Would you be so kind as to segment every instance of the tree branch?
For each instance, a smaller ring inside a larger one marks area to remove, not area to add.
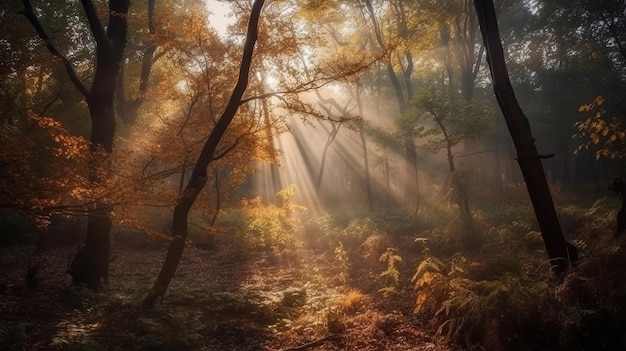
[[[102,24],[95,8],[91,0],[81,0],[81,3],[85,11],[92,34],[98,46],[102,45],[108,49],[112,48],[112,43],[107,39],[106,33]]]
[[[51,38],[50,38],[42,24],[35,13],[34,9],[30,0],[23,0],[24,10],[19,13],[25,16],[32,25],[40,38],[45,44],[48,49],[51,53],[62,61],[71,80],[84,97],[88,97],[89,91],[80,79],[77,74],[74,67],[67,57],[60,50]]]
[[[240,141],[239,137],[234,143],[227,147],[222,150],[216,150],[216,155],[213,156],[211,162],[216,161],[224,157],[238,145]]]
[[[387,52],[382,52],[368,61],[361,62],[357,65],[348,67],[338,72],[326,75],[317,75],[312,78],[308,78],[308,80],[292,87],[289,87],[283,90],[272,92],[246,97],[240,101],[239,105],[242,105],[252,101],[273,97],[279,97],[282,95],[293,94],[297,94],[321,88],[327,85],[344,78],[353,76],[363,71],[382,59],[387,55]]]

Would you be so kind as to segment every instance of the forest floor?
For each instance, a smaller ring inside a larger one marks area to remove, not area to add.
[[[111,267],[109,286],[96,293],[80,287],[70,287],[71,279],[65,272],[75,247],[53,247],[34,258],[35,247],[25,246],[0,247],[0,345],[10,350],[429,350],[449,350],[448,342],[443,336],[436,336],[435,327],[413,314],[414,298],[384,298],[372,284],[373,273],[363,267],[360,281],[350,282],[332,255],[318,254],[303,249],[280,253],[259,252],[245,256],[236,255],[227,247],[207,251],[191,243],[186,250],[176,275],[166,295],[152,310],[144,311],[138,307],[156,277],[165,257],[166,247],[154,248],[116,247]],[[25,287],[25,275],[31,259],[40,263],[40,269],[37,275],[41,281],[33,288]],[[399,292],[411,296],[411,291]]]
[[[274,208],[248,208],[246,215],[255,225],[250,233],[229,225],[213,232],[198,230],[191,236],[175,276],[163,299],[148,311],[140,309],[141,301],[153,284],[165,259],[168,239],[149,236],[139,231],[115,232],[109,284],[98,292],[72,285],[66,270],[77,249],[75,245],[43,245],[11,244],[0,245],[0,350],[140,350],[301,351],[323,350],[510,351],[545,350],[626,350],[626,232],[615,236],[614,219],[620,206],[613,198],[598,197],[581,200],[570,199],[557,209],[564,232],[581,258],[562,275],[553,274],[532,212],[527,204],[506,203],[484,204],[476,213],[476,226],[463,226],[448,207],[424,208],[416,221],[403,211],[381,211],[361,216],[339,211],[307,220],[301,232],[271,231],[282,210]],[[474,233],[477,226],[481,246],[464,252],[459,246],[459,233]],[[29,268],[39,267],[36,275],[27,280]],[[271,245],[259,246],[259,239],[271,241]],[[231,218],[245,218],[238,211]]]

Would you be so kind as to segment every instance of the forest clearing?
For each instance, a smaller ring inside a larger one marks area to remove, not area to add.
[[[626,149],[626,1],[361,0],[161,0],[66,1],[12,0],[0,4],[0,348],[10,350],[427,350],[431,351],[626,350],[626,185],[624,181]]]
[[[12,350],[289,350],[331,336],[333,337],[303,350],[543,350],[621,349],[626,342],[623,336],[626,256],[621,248],[625,239],[611,236],[618,202],[610,196],[588,197],[586,206],[568,205],[559,211],[568,234],[581,248],[581,263],[559,279],[552,276],[529,207],[508,200],[486,209],[480,217],[488,245],[471,254],[458,253],[458,246],[448,238],[457,228],[453,210],[442,208],[427,209],[415,222],[403,211],[361,212],[340,209],[300,224],[295,232],[267,233],[268,244],[260,247],[245,236],[246,228],[225,227],[221,232],[193,234],[168,294],[152,310],[144,311],[139,306],[159,269],[166,251],[167,238],[155,239],[137,231],[115,234],[110,284],[100,291],[74,286],[65,271],[76,247],[51,242],[42,254],[34,254],[36,246],[22,245],[2,248],[0,340]],[[29,266],[36,263],[39,268],[34,286],[25,281]],[[390,266],[385,254],[391,248],[401,260]],[[252,216],[275,215],[270,207],[249,212]],[[518,200],[526,200],[519,190]]]

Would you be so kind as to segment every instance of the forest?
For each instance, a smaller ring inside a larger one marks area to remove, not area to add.
[[[420,350],[425,351],[626,350],[626,320],[626,171],[626,2],[617,0],[100,0],[7,0],[0,2],[0,350],[282,350]]]

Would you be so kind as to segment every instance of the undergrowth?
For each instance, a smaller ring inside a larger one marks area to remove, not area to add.
[[[566,238],[578,248],[583,258],[578,266],[572,267],[563,277],[554,277],[550,272],[540,232],[536,231],[536,225],[526,210],[518,211],[519,205],[511,204],[479,214],[488,242],[480,253],[469,255],[459,252],[449,255],[442,254],[446,250],[431,250],[431,243],[443,244],[442,238],[450,234],[451,226],[439,226],[422,232],[416,241],[423,246],[422,257],[412,278],[415,295],[415,313],[432,319],[439,335],[444,335],[465,349],[510,350],[580,350],[591,349],[606,350],[623,349],[626,345],[626,338],[615,336],[624,324],[624,304],[626,296],[626,283],[620,278],[626,269],[626,255],[621,248],[625,238],[612,236],[616,210],[615,201],[600,199],[590,203],[588,207],[571,205],[559,207]]]
[[[334,210],[314,216],[290,201],[296,188],[288,188],[279,194],[279,205],[265,205],[260,198],[242,201],[238,209],[226,210],[220,217],[220,225],[229,227],[235,250],[265,255],[267,251],[308,250],[318,255],[312,274],[324,275],[342,288],[344,294],[325,301],[313,291],[320,281],[274,294],[250,291],[220,291],[209,283],[202,286],[173,285],[167,300],[150,311],[140,311],[135,307],[141,296],[126,296],[110,292],[93,292],[78,286],[67,290],[68,302],[74,309],[89,312],[70,314],[59,323],[53,346],[87,350],[124,349],[151,350],[196,350],[210,337],[222,337],[227,333],[236,340],[241,322],[257,326],[262,338],[305,329],[320,337],[330,333],[349,333],[352,321],[361,313],[380,314],[394,308],[414,314],[417,328],[429,327],[437,337],[450,339],[452,349],[477,350],[609,350],[626,349],[623,327],[626,323],[626,254],[623,249],[626,235],[614,236],[614,221],[619,203],[611,198],[590,199],[587,203],[560,205],[558,211],[566,239],[579,249],[582,261],[559,278],[552,275],[542,239],[529,204],[513,203],[491,203],[475,207],[474,216],[485,244],[476,252],[463,252],[455,239],[463,228],[453,207],[442,205],[424,206],[415,218],[406,210]],[[19,331],[18,324],[14,329],[0,327],[0,338]],[[381,327],[384,333],[394,333],[393,327]],[[109,340],[111,329],[116,331],[115,342]],[[128,292],[137,288],[120,287]],[[319,311],[308,305],[319,304]]]
[[[235,238],[234,242],[238,250],[243,253],[250,253],[256,251],[265,251],[269,250],[280,251],[296,245],[295,235],[301,231],[301,220],[299,214],[306,213],[307,209],[292,202],[292,200],[296,193],[296,187],[292,185],[276,193],[277,199],[281,201],[281,206],[265,205],[260,197],[252,199],[244,199],[240,202],[239,207],[222,214],[220,222],[225,226],[235,227]]]
[[[561,205],[557,208],[566,239],[578,247],[583,261],[560,278],[551,274],[542,237],[530,204],[497,202],[476,206],[473,215],[482,234],[483,246],[476,252],[463,252],[456,238],[465,229],[453,206],[431,204],[421,208],[416,218],[407,210],[379,210],[338,209],[315,216],[301,216],[294,222],[285,208],[261,206],[253,202],[243,207],[247,218],[242,224],[241,236],[248,249],[292,245],[295,239],[301,239],[304,247],[328,256],[338,267],[340,283],[363,288],[365,292],[379,292],[383,302],[392,298],[406,299],[407,294],[399,294],[409,282],[403,272],[413,269],[412,283],[414,295],[413,313],[431,321],[438,335],[446,337],[463,349],[514,350],[539,349],[572,350],[594,348],[607,350],[626,345],[626,341],[609,335],[618,332],[626,304],[626,285],[617,277],[626,265],[626,255],[621,251],[622,244],[612,236],[618,202],[611,198],[596,198],[576,204]],[[338,329],[336,312],[328,312],[327,327]],[[412,246],[404,239],[416,238]],[[380,262],[386,266],[381,273]],[[601,340],[599,347],[593,340]]]

